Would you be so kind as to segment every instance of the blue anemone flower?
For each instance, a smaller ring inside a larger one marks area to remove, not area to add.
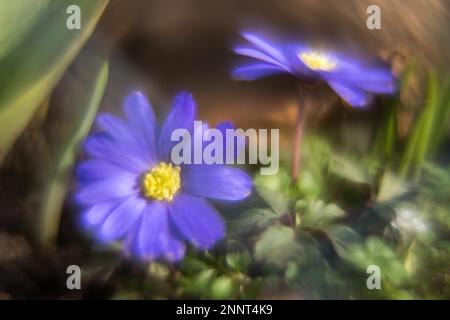
[[[241,80],[252,80],[271,75],[285,73],[291,74],[299,78],[322,80],[328,84],[341,98],[353,107],[363,107],[370,103],[374,94],[390,94],[396,92],[396,80],[389,68],[379,65],[372,65],[368,66],[363,62],[329,51],[316,50],[304,44],[272,44],[258,35],[249,32],[245,32],[241,35],[248,41],[248,45],[233,48],[237,54],[249,57],[259,61],[254,63],[248,63],[235,69],[232,73],[234,77]]]
[[[101,242],[123,241],[125,251],[146,260],[161,258],[170,261],[179,261],[185,255],[185,243],[189,242],[199,249],[208,249],[225,235],[225,223],[219,213],[205,198],[221,200],[242,200],[251,193],[252,183],[251,179],[243,170],[220,164],[182,164],[178,166],[172,163],[170,157],[171,150],[175,142],[171,142],[171,134],[176,129],[183,128],[192,133],[194,121],[196,117],[196,103],[190,93],[181,93],[176,97],[171,111],[161,128],[158,129],[154,113],[146,97],[137,91],[126,97],[124,104],[125,120],[108,113],[100,114],[97,118],[97,124],[101,130],[88,137],[84,145],[85,152],[92,158],[80,164],[77,168],[77,175],[79,186],[76,196],[76,201],[84,207],[81,217],[82,226],[90,230]],[[219,128],[231,128],[230,123],[223,123]]]

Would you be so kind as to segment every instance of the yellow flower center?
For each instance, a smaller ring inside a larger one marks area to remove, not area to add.
[[[311,51],[309,52],[305,52],[301,53],[298,55],[301,61],[309,68],[313,70],[324,71],[331,71],[336,68],[337,62],[326,55],[316,51]]]
[[[160,162],[148,172],[143,176],[142,185],[142,193],[147,197],[152,199],[161,200],[171,201],[176,193],[180,187],[180,166],[173,166],[164,162]]]

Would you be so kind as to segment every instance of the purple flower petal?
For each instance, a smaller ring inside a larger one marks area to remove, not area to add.
[[[89,155],[115,164],[133,172],[133,173],[140,174],[148,170],[151,164],[145,161],[134,149],[122,144],[120,144],[106,137],[99,135],[92,135],[85,141],[84,148]]]
[[[278,61],[266,54],[258,50],[249,48],[242,47],[234,48],[234,52],[240,55],[246,56],[252,58],[263,61],[267,63],[271,64],[289,72],[290,72],[290,70],[289,66],[285,65],[281,62]]]
[[[101,226],[99,230],[99,238],[104,241],[115,240],[125,235],[126,232],[137,222],[143,211],[146,205],[146,200],[143,199],[137,196],[130,196],[114,209],[110,213]]]
[[[128,150],[132,150],[134,154],[138,155],[148,163],[154,163],[154,154],[151,154],[147,145],[141,137],[144,137],[133,134],[134,133],[127,123],[126,123],[120,118],[108,113],[103,113],[97,116],[96,121],[99,127],[106,131],[108,136],[112,138],[117,144],[125,146]]]
[[[159,159],[165,161],[169,161],[172,148],[176,142],[172,142],[171,139],[172,132],[177,129],[182,128],[192,131],[197,109],[196,104],[191,94],[183,92],[178,94],[173,104],[172,110],[162,127],[159,139]]]
[[[87,204],[94,204],[100,202],[114,199],[135,194],[139,192],[137,186],[137,182],[134,177],[130,176],[116,176],[97,182],[90,184],[85,187],[77,194],[76,198],[80,203]]]
[[[188,165],[183,168],[181,173],[182,187],[184,191],[196,196],[225,200],[241,200],[250,195],[252,187],[252,180],[245,172],[239,169],[224,165]]]
[[[245,80],[249,81],[261,78],[263,77],[278,74],[285,73],[287,71],[277,66],[266,63],[255,63],[239,67],[233,70],[232,77],[239,80]]]
[[[169,208],[170,218],[184,239],[189,241],[196,247],[204,249],[210,248],[214,243],[225,235],[225,224],[222,218],[216,210],[204,199],[182,193],[179,193],[174,200],[170,203]]]
[[[81,224],[83,228],[87,229],[91,229],[96,227],[100,225],[106,218],[124,199],[123,198],[119,199],[116,199],[108,201],[98,203],[84,210],[81,215]]]
[[[395,92],[397,88],[396,80],[390,70],[384,69],[379,69],[367,70],[364,69],[353,72],[342,72],[337,75],[333,76],[333,80],[342,82],[342,84],[359,88],[369,92],[378,93],[390,94]]]
[[[174,233],[171,229],[167,204],[159,201],[154,201],[146,206],[142,213],[142,218],[134,243],[134,249],[139,256],[147,260],[152,260],[162,256],[171,261],[178,261],[184,256],[185,250],[185,245]]]
[[[102,180],[114,177],[120,177],[125,176],[125,178],[137,179],[138,175],[124,168],[107,161],[103,160],[96,159],[92,159],[84,162],[77,166],[76,171],[76,175],[79,182],[84,184],[87,183],[98,182]]]
[[[151,106],[147,98],[142,93],[135,91],[126,97],[124,104],[124,109],[135,137],[141,145],[144,145],[147,152],[147,156],[152,163],[156,163],[157,159],[156,136],[156,129],[157,125],[155,115]]]
[[[350,87],[342,84],[336,81],[329,81],[328,83],[335,92],[344,100],[352,106],[358,108],[367,106],[371,101],[372,97],[362,90],[357,88]]]
[[[243,32],[242,35],[245,39],[256,46],[275,59],[283,63],[285,63],[286,62],[284,57],[280,51],[275,47],[264,40],[260,37],[252,33],[248,32]]]
[[[101,129],[105,130],[110,137],[117,142],[122,143],[128,144],[132,143],[135,144],[134,138],[129,129],[126,123],[120,118],[112,114],[108,113],[100,113],[96,118],[96,123]]]

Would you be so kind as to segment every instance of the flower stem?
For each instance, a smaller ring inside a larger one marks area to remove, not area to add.
[[[304,95],[300,87],[299,94],[299,99],[295,129],[293,143],[291,163],[291,172],[292,182],[295,183],[298,179],[300,168],[301,148],[302,136],[303,138],[304,116],[305,102]]]

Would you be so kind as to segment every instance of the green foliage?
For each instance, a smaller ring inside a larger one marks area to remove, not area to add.
[[[373,155],[389,164],[391,168],[398,172],[404,178],[411,176],[417,179],[425,162],[433,157],[438,149],[439,144],[443,142],[445,135],[448,131],[447,123],[450,118],[450,82],[448,78],[431,71],[429,71],[424,92],[425,97],[412,124],[411,128],[405,140],[400,139],[398,135],[398,124],[397,109],[401,106],[391,103],[386,112],[383,120],[380,124],[376,139],[373,148]],[[401,89],[401,94],[406,94],[405,89],[406,85],[415,75],[415,69],[412,65],[404,74]],[[409,106],[408,110],[412,113],[413,109]]]
[[[284,166],[276,176],[255,176],[256,190],[264,201],[258,208],[251,208],[243,212],[233,224],[245,224],[254,226],[241,229],[240,234],[231,234],[229,242],[234,244],[234,238],[249,238],[250,266],[257,266],[258,277],[250,276],[250,281],[256,280],[264,286],[269,286],[277,279],[306,298],[378,298],[401,299],[446,297],[440,286],[448,287],[450,279],[444,265],[449,262],[447,238],[450,230],[449,190],[450,172],[430,164],[425,165],[420,179],[415,181],[406,180],[390,168],[384,166],[370,155],[356,159],[347,154],[338,153],[315,135],[305,142],[305,149],[308,155],[297,183],[292,183]],[[372,264],[381,268],[382,290],[370,290],[366,287],[367,269]],[[423,286],[426,277],[439,278],[440,284],[436,281]],[[295,224],[285,216],[296,216]]]
[[[402,286],[407,280],[407,274],[402,262],[394,250],[379,238],[375,237],[368,237],[364,243],[358,243],[350,245],[344,255],[346,259],[350,261],[354,265],[364,271],[365,271],[369,265],[378,265],[382,271],[384,281],[391,282],[396,286]]]

